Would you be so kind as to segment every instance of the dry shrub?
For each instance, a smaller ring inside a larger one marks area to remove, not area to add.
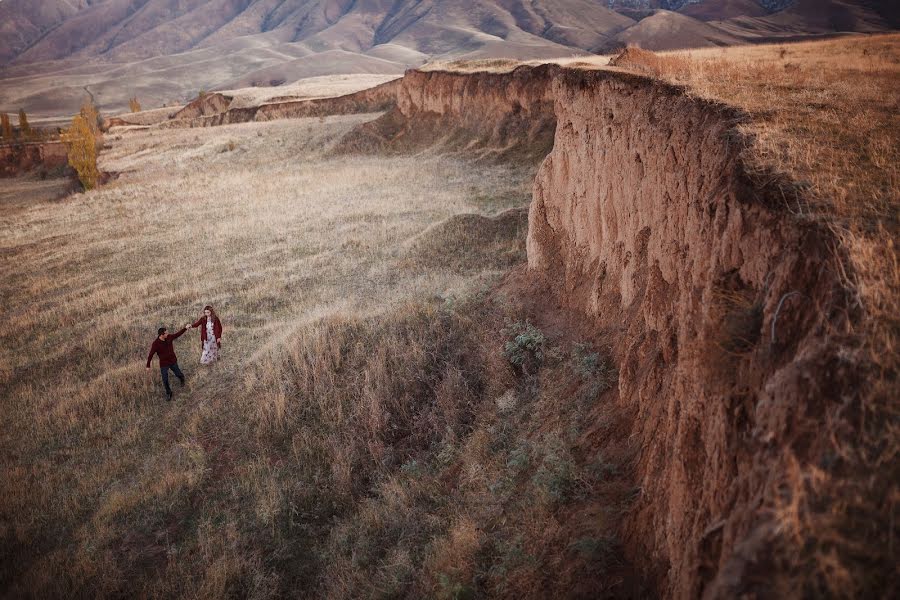
[[[438,598],[458,598],[472,595],[472,581],[476,573],[475,569],[477,556],[486,540],[486,535],[478,527],[474,520],[466,516],[460,516],[453,522],[447,534],[434,540],[429,554],[424,563],[425,571],[434,579],[431,583],[431,593]]]
[[[129,109],[131,113],[137,113],[143,111],[140,103],[136,97],[132,97],[129,101]]]

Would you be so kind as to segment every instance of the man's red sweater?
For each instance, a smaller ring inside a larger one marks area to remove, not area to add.
[[[174,340],[181,336],[187,330],[183,328],[175,334],[170,334],[165,341],[161,340],[157,337],[152,344],[147,361],[147,366],[149,369],[154,354],[158,355],[160,368],[171,366],[177,363],[177,359],[173,345]]]

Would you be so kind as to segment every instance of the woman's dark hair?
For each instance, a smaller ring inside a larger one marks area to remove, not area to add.
[[[160,327],[157,332],[157,336],[159,336],[163,334],[167,331],[167,328],[165,327]]]
[[[210,312],[210,316],[214,321],[219,319],[215,311],[211,305],[206,305],[201,313],[200,317],[202,318],[204,315],[205,317],[204,312],[207,310],[211,311]]]

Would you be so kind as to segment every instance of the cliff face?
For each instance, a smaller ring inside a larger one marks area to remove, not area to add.
[[[547,66],[518,70],[501,76],[483,73],[463,74],[410,71],[398,83],[396,107],[378,119],[362,126],[346,137],[341,146],[342,151],[408,151],[431,148],[447,151],[464,151],[465,155],[512,159],[541,159],[551,150],[555,123],[552,98],[549,93],[554,67]]]
[[[500,75],[410,72],[402,81],[396,109],[348,136],[344,147],[406,150],[428,144],[500,156],[531,154],[553,144],[536,175],[527,242],[529,276],[547,286],[547,303],[587,314],[613,347],[619,364],[619,404],[635,416],[631,433],[642,449],[634,473],[640,493],[622,529],[629,558],[652,575],[664,596],[682,598],[790,593],[791,571],[802,568],[795,543],[805,535],[794,511],[809,483],[797,474],[826,463],[830,446],[822,429],[827,411],[837,409],[853,380],[853,365],[834,342],[850,318],[838,280],[832,240],[825,230],[796,220],[785,207],[783,189],[756,183],[745,171],[740,154],[746,142],[734,128],[741,116],[733,111],[685,96],[681,90],[636,76],[600,71],[588,72],[542,67]]]
[[[528,255],[530,272],[551,280],[560,302],[593,316],[615,336],[620,359],[619,398],[639,411],[633,432],[642,441],[637,483],[643,491],[626,529],[633,551],[649,558],[673,597],[728,597],[748,587],[749,571],[788,549],[778,533],[781,504],[803,492],[790,474],[792,466],[815,464],[827,446],[814,428],[825,405],[840,396],[829,379],[846,377],[850,371],[827,341],[831,329],[840,327],[844,304],[830,259],[830,235],[791,219],[777,190],[756,186],[745,173],[740,158],[743,143],[732,127],[740,117],[732,111],[685,97],[679,90],[635,79],[561,74],[553,84],[558,125],[554,147],[537,174],[529,220]]]

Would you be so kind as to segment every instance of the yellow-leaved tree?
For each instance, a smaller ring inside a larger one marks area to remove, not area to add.
[[[83,117],[90,128],[98,148],[102,145],[102,133],[100,127],[102,120],[98,109],[92,100],[85,101],[80,110],[80,116]]]
[[[13,137],[13,132],[9,116],[6,112],[0,114],[0,134],[2,134],[2,138],[7,142],[12,141]]]
[[[26,113],[25,113],[24,109],[20,109],[19,114],[19,128],[22,136],[25,140],[32,138],[32,130],[28,122]]]
[[[142,108],[140,103],[136,97],[134,97],[129,100],[129,107],[131,112],[134,113],[141,112]]]
[[[73,118],[71,127],[63,131],[61,138],[67,147],[68,163],[75,170],[80,181],[85,190],[90,190],[97,186],[100,174],[97,166],[98,142],[90,122],[82,115],[78,115]],[[94,128],[96,128],[96,121],[93,121]]]

